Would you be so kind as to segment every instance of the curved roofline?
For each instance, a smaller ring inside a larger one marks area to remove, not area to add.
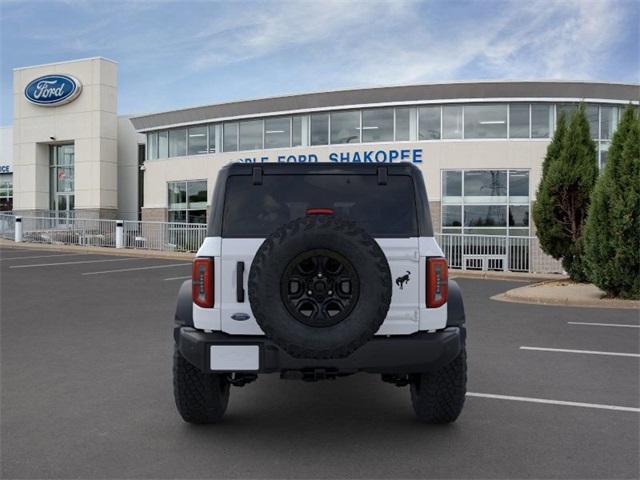
[[[640,84],[560,80],[531,80],[509,81],[483,80],[474,82],[462,81],[407,85],[393,85],[335,90],[322,92],[302,93],[226,102],[215,104],[154,113],[133,117],[131,120],[137,130],[147,130],[165,127],[241,118],[258,117],[303,112],[372,106],[469,101],[505,101],[517,99],[542,100],[593,100],[603,102],[637,102],[640,98]]]

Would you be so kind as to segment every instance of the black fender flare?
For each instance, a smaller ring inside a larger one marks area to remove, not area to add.
[[[461,290],[457,282],[453,280],[448,280],[447,318],[447,326],[453,326],[464,327],[466,319],[465,315],[464,304]]]
[[[179,290],[175,314],[175,324],[181,326],[189,326],[193,327],[193,313],[192,290],[192,280],[185,280],[182,284]]]

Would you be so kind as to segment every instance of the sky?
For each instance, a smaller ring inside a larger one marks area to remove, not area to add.
[[[639,83],[640,79],[640,0],[570,0],[376,1],[314,0],[282,1],[201,1],[0,0],[0,125],[12,124],[12,68],[102,55],[118,62],[119,76],[118,113],[140,114],[236,100],[357,87],[473,80],[529,80],[533,79],[590,80]]]

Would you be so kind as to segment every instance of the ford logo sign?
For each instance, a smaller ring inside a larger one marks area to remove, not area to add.
[[[250,317],[251,316],[245,313],[235,313],[230,317],[234,320],[239,321],[245,321],[249,319]]]
[[[27,100],[34,104],[44,106],[56,106],[68,103],[74,100],[80,94],[82,87],[81,83],[74,77],[67,75],[47,75],[32,80],[26,87],[24,93]]]

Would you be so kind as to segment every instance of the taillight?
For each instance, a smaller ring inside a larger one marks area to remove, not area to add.
[[[432,258],[427,258],[427,295],[426,300],[427,308],[436,308],[441,306],[446,303],[448,294],[448,267],[446,258],[436,257]]]
[[[334,210],[330,208],[307,208],[305,212],[306,215],[331,215],[336,214]]]
[[[206,258],[203,257],[194,259],[192,269],[192,299],[195,304],[203,308],[212,308],[214,305],[214,265],[213,258]]]

